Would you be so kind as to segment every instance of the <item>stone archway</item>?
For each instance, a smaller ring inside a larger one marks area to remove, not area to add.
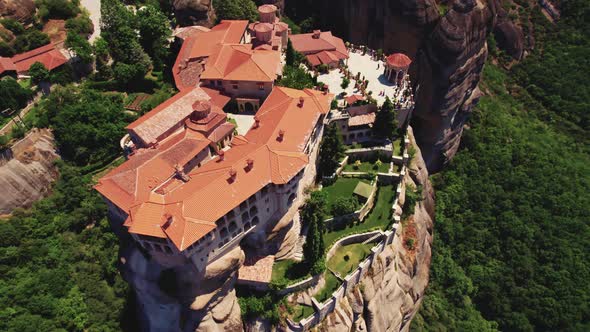
[[[250,113],[254,112],[254,107],[251,102],[246,102],[245,105],[245,112]]]

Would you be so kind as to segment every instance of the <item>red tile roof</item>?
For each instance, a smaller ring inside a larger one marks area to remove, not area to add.
[[[345,98],[347,105],[351,106],[357,102],[357,101],[361,101],[365,100],[365,97],[361,95],[358,95],[354,94],[356,95],[352,95]]]
[[[400,53],[396,53],[387,57],[386,60],[388,64],[389,65],[393,67],[400,68],[404,68],[409,67],[412,61],[407,55]]]
[[[0,57],[0,74],[1,74],[7,71],[16,71],[16,67],[15,65],[10,58],[2,57]]]
[[[322,59],[335,61],[345,59],[349,57],[349,53],[342,39],[334,36],[328,31],[326,32],[312,33],[293,35],[289,37],[295,50],[305,55],[316,55]],[[323,51],[328,51],[320,55],[319,53]],[[315,35],[318,38],[314,38]]]
[[[215,228],[215,221],[268,184],[285,184],[308,164],[308,156],[303,152],[320,116],[329,112],[332,95],[312,90],[303,91],[276,87],[257,113],[258,126],[253,128],[244,136],[234,138],[231,148],[224,153],[224,158],[217,158],[190,172],[190,180],[183,182],[175,177],[174,165],[180,164],[195,155],[206,141],[187,130],[168,138],[154,149],[143,149],[123,164],[103,177],[95,187],[104,196],[130,215],[125,223],[132,233],[168,238],[182,251]],[[247,161],[251,161],[254,167],[248,167]],[[178,160],[183,155],[186,160]]]
[[[202,31],[202,29],[197,29],[183,30],[180,34],[184,40],[184,42],[178,55],[172,71],[178,89],[181,90],[190,88],[196,86],[200,72],[198,69],[190,65],[197,59],[209,57],[219,44],[228,43],[240,43],[248,25],[248,21],[234,20],[225,20],[208,31]],[[193,78],[189,77],[184,77],[183,73],[187,67],[193,71],[189,76],[194,76]]]
[[[281,71],[280,52],[276,51],[260,50],[252,50],[252,44],[224,44],[217,45],[216,49],[207,62],[205,70],[201,75],[201,79],[240,81],[273,82]]]
[[[367,125],[371,125],[375,122],[376,114],[376,113],[372,112],[374,113],[363,114],[363,115],[354,116],[348,119],[348,126],[351,127]]]
[[[62,53],[56,48],[54,44],[49,44],[39,48],[23,53],[13,56],[11,59],[15,65],[18,73],[22,73],[27,72],[32,64],[39,62],[43,64],[48,70],[52,70],[64,64],[68,61]]]

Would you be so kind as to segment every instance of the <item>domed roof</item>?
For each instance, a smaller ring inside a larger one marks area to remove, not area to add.
[[[395,53],[391,55],[386,58],[388,65],[399,68],[405,68],[409,66],[411,64],[412,60],[406,55],[402,53]]]
[[[261,13],[272,13],[277,11],[278,10],[276,6],[275,5],[267,4],[266,4],[259,7],[258,10]]]
[[[273,28],[272,24],[268,23],[259,23],[255,25],[254,30],[257,32],[269,32],[273,30]]]

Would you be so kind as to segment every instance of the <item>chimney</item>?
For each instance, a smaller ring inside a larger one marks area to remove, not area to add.
[[[188,182],[190,179],[190,178],[184,171],[180,165],[176,164],[175,167],[175,175],[184,182]]]
[[[255,122],[253,128],[259,128],[260,126],[260,122],[259,118],[255,116],[254,119]]]
[[[219,157],[219,161],[223,161],[224,159],[225,152],[222,150],[221,149],[218,153]]]
[[[305,98],[301,97],[300,96],[299,101],[298,107],[301,108],[304,106],[304,99]]]
[[[282,141],[284,139],[285,131],[281,129],[278,134],[279,135],[277,139],[278,141]]]
[[[320,37],[321,31],[319,30],[314,30],[312,36],[313,39],[319,39]]]
[[[250,170],[252,169],[254,164],[254,160],[250,158],[248,158],[246,162],[247,164],[247,169]]]
[[[229,177],[228,181],[231,183],[233,183],[235,180],[237,176],[237,171],[233,168],[232,167],[229,171]]]

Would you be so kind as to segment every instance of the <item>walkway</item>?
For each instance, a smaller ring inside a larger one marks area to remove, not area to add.
[[[100,23],[101,13],[100,8],[101,10],[100,0],[81,0],[81,5],[87,9],[90,15],[90,18],[94,26],[94,31],[88,40],[92,43],[96,38],[100,36],[101,31],[100,30]]]

